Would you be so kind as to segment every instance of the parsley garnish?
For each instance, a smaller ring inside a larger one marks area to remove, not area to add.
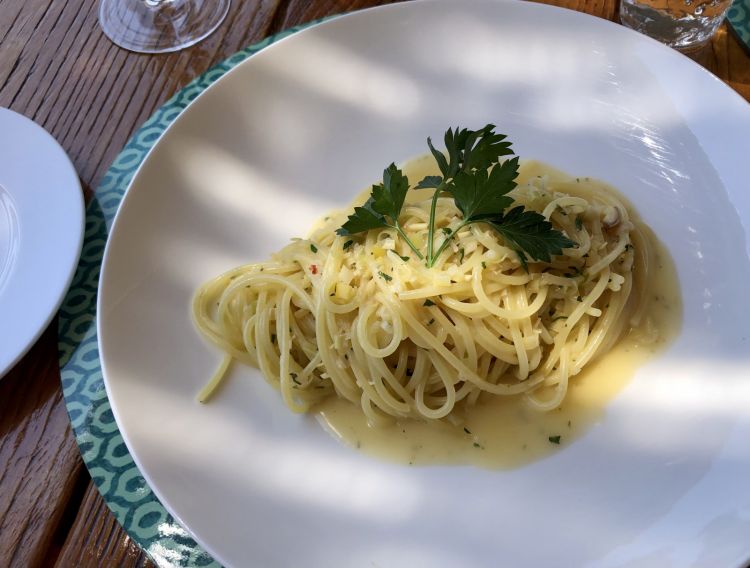
[[[578,217],[577,215],[575,222],[575,226],[576,230],[580,231],[582,229],[583,225],[582,217],[579,215]]]
[[[552,436],[548,437],[549,442],[554,444],[559,445],[561,440],[561,436],[559,435],[555,435],[557,436]]]
[[[459,172],[454,179],[451,189],[456,204],[463,214],[465,220],[499,213],[512,204],[513,199],[505,194],[516,187],[515,179],[518,173],[518,158],[516,157],[496,166],[488,174],[487,170],[479,170],[473,173]]]
[[[462,228],[474,223],[485,223],[491,226],[516,253],[524,269],[528,271],[528,258],[549,263],[552,255],[561,254],[563,249],[572,247],[576,244],[558,231],[540,214],[517,206],[507,211],[515,201],[507,194],[515,188],[518,171],[518,156],[500,163],[500,157],[514,155],[506,135],[494,133],[495,125],[489,124],[479,130],[449,128],[444,135],[446,155],[435,149],[429,137],[427,143],[442,175],[425,177],[416,185],[417,189],[434,188],[429,218],[426,259],[417,249],[404,232],[398,220],[409,186],[407,177],[392,163],[384,172],[383,183],[373,186],[371,196],[362,207],[357,207],[337,233],[341,235],[349,235],[381,227],[395,228],[421,261],[425,260],[428,267],[434,266],[436,260]],[[451,195],[464,218],[456,228],[441,228],[446,237],[437,251],[433,251],[437,200],[445,193]],[[464,252],[461,248],[459,262],[463,261]]]
[[[405,233],[398,220],[409,186],[408,178],[393,163],[383,171],[383,182],[373,186],[371,196],[362,207],[355,207],[354,212],[336,233],[342,236],[354,234],[376,228],[383,227],[395,228],[420,259],[424,258]]]
[[[423,304],[423,306],[427,307],[434,306],[435,304],[432,300],[428,299],[427,298]]]
[[[552,255],[562,254],[562,249],[573,247],[575,243],[553,228],[551,223],[540,214],[533,211],[527,211],[520,207],[515,207],[507,213],[487,220],[490,225],[503,236],[508,244],[516,250],[522,265],[526,268],[526,255],[538,261],[550,262]]]
[[[387,281],[391,281],[393,278],[389,275],[381,271],[378,271],[378,275]]]
[[[310,248],[313,253],[317,253],[318,251],[317,247],[313,244],[311,242],[310,247]]]
[[[354,241],[352,240],[347,240],[343,245],[343,250],[346,250],[351,247],[354,243]]]
[[[408,256],[404,256],[398,255],[404,262],[408,262],[410,259],[410,257]]]

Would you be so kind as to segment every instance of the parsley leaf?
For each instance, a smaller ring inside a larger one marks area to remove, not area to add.
[[[430,137],[428,137],[427,142],[429,149],[436,161],[440,170],[445,178],[452,177],[451,168],[443,153],[435,149],[433,145]],[[452,131],[450,129],[445,134],[446,138],[448,137],[448,133]]]
[[[543,216],[537,212],[524,210],[520,205],[507,212],[483,220],[489,224],[502,236],[507,244],[517,252],[523,266],[526,267],[526,255],[537,261],[550,262],[552,255],[558,255],[562,253],[562,249],[574,247],[575,243],[553,228],[551,223]]]
[[[549,442],[554,444],[559,445],[561,440],[561,436],[559,435],[555,435],[557,436],[549,436],[548,438]]]
[[[383,171],[383,182],[372,187],[371,195],[362,207],[355,207],[353,214],[349,215],[348,220],[335,232],[342,237],[377,228],[395,228],[421,260],[422,255],[404,232],[399,222],[399,218],[409,187],[408,179],[399,168],[392,163]]]
[[[476,169],[487,169],[494,164],[498,162],[501,156],[512,155],[511,143],[506,140],[506,135],[494,133],[494,125],[488,124],[481,130],[475,133],[473,137],[469,135],[464,143],[463,166],[463,171],[470,171]],[[473,142],[476,138],[476,144]]]
[[[372,209],[376,212],[391,218],[393,224],[397,223],[409,186],[408,178],[393,163],[383,171],[383,183],[373,186],[372,195]]]
[[[416,185],[415,189],[436,188],[440,185],[443,180],[443,178],[439,176],[426,176]]]
[[[476,131],[467,129],[448,129],[445,134],[444,139],[448,160],[441,154],[443,165],[436,155],[436,152],[428,139],[431,150],[437,161],[444,178],[453,178],[459,171],[470,172],[474,170],[486,170],[499,161],[499,157],[513,154],[510,143],[505,135],[494,132],[495,126],[488,123],[484,128]]]
[[[459,172],[453,180],[452,192],[456,205],[463,214],[465,220],[472,220],[480,216],[498,214],[513,203],[513,199],[505,195],[517,186],[515,179],[518,174],[518,157],[497,165],[488,174],[486,170],[481,170],[471,173]]]
[[[485,222],[501,235],[507,244],[515,250],[524,269],[528,270],[527,260],[530,256],[533,260],[549,262],[552,255],[561,254],[563,248],[574,247],[575,243],[553,228],[551,223],[539,213],[525,210],[521,205],[505,212],[505,209],[513,203],[513,199],[506,194],[516,187],[515,180],[518,174],[518,158],[515,157],[493,167],[490,172],[479,170],[470,173],[458,172],[452,182],[452,194],[457,207],[462,213],[464,218],[460,225],[454,229],[432,258],[433,262],[446,247],[450,238],[458,233],[461,228],[473,223]]]
[[[362,207],[355,207],[354,212],[336,233],[343,236],[381,227],[394,227],[398,224],[398,220],[409,186],[408,178],[393,163],[383,171],[383,183],[373,186],[371,196]],[[390,223],[386,218],[390,217]]]
[[[506,136],[494,132],[495,125],[488,124],[483,128],[476,131],[456,127],[455,130],[450,128],[444,133],[444,139],[447,156],[435,149],[430,138],[426,139],[428,146],[442,174],[442,180],[435,176],[423,179],[417,187],[436,187],[432,198],[428,228],[427,266],[432,266],[438,254],[433,254],[434,230],[437,200],[443,192],[451,192],[453,188],[452,180],[460,170],[469,173],[475,170],[486,170],[499,161],[500,156],[513,154],[511,143],[506,141]]]
[[[354,207],[354,213],[349,216],[347,221],[336,231],[338,235],[345,236],[367,231],[375,228],[388,227],[389,225],[384,217],[376,212],[372,208],[372,199],[370,199],[361,207]]]

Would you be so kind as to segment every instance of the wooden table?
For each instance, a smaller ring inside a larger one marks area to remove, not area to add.
[[[384,3],[376,0],[233,0],[229,16],[216,33],[198,45],[175,54],[154,56],[137,55],[117,48],[103,34],[97,23],[97,0],[0,0],[0,106],[8,107],[36,121],[54,135],[71,157],[88,196],[132,133],[169,97],[212,65],[244,47],[282,29],[320,17]],[[121,529],[99,495],[82,462],[71,430],[62,396],[57,361],[57,325],[54,321],[22,361],[0,381],[0,566],[120,567],[154,566]],[[693,57],[750,101],[750,59],[730,32],[723,27],[710,45]],[[616,21],[618,0],[552,0],[555,4]]]

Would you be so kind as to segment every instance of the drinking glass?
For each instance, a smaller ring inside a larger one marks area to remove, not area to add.
[[[627,26],[682,51],[689,51],[700,48],[712,37],[722,23],[733,0],[620,0],[620,22]]]
[[[131,51],[145,53],[160,53],[176,51],[195,44],[210,35],[224,19],[229,9],[230,0],[100,0],[99,13],[99,22],[105,34],[117,45]]]

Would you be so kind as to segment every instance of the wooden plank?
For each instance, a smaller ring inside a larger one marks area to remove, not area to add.
[[[55,564],[55,568],[98,568],[107,566],[122,568],[151,568],[155,566],[133,540],[127,536],[106,505],[92,481],[88,487],[75,520]]]
[[[722,79],[745,99],[750,101],[750,55],[725,24],[720,29],[707,47],[692,56],[692,58]]]
[[[26,357],[0,381],[0,491],[0,566],[34,567],[42,563],[58,529],[82,468],[77,446],[71,434],[68,416],[62,398],[57,360],[56,322],[54,322]]]
[[[601,18],[616,21],[618,17],[619,4],[619,0],[534,0],[542,3],[552,5],[590,14]]]

